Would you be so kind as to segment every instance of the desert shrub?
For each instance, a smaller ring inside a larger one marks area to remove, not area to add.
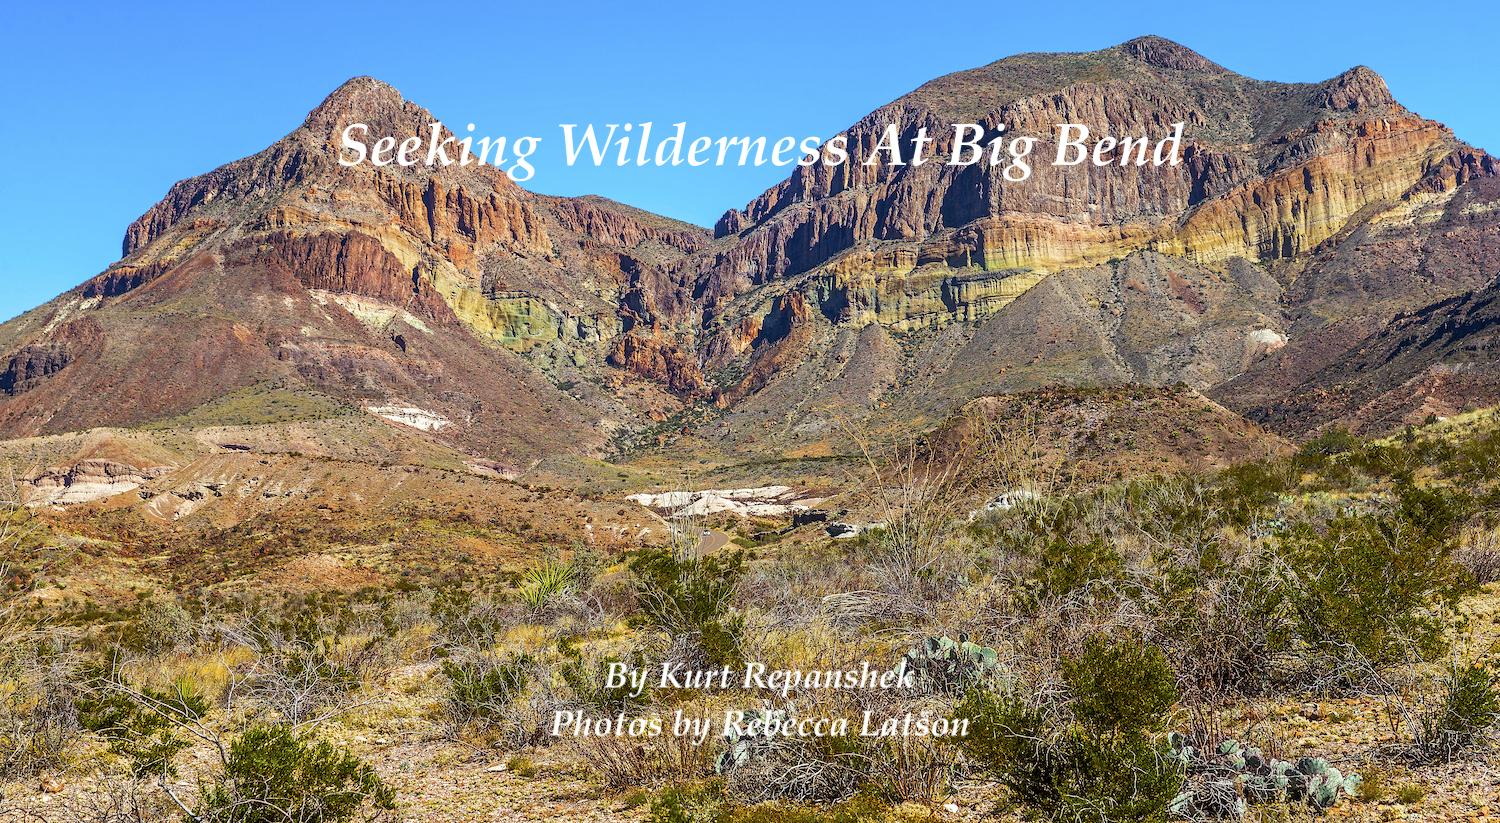
[[[1147,547],[1147,553],[1161,565],[1186,562],[1194,566],[1213,566],[1220,562],[1221,532],[1225,524],[1221,503],[1214,490],[1195,477],[1175,476],[1132,481],[1126,487],[1117,513]]]
[[[969,735],[958,742],[965,754],[1009,789],[1018,801],[1056,820],[1131,821],[1165,820],[1169,806],[1183,785],[1183,766],[1157,737],[1175,697],[1173,675],[1160,651],[1131,640],[1120,643],[1088,642],[1079,658],[1065,666],[1064,675],[1073,697],[1071,719],[1062,705],[1032,704],[1013,693],[975,690],[966,695],[955,710],[956,717],[969,720]]]
[[[1328,458],[1348,453],[1360,447],[1361,441],[1347,430],[1335,427],[1312,439],[1305,442],[1298,450],[1297,457],[1301,462],[1315,466],[1323,462]]]
[[[255,654],[241,672],[245,680],[243,692],[288,723],[300,724],[347,704],[379,653],[380,638],[373,637],[361,643],[347,643],[337,636],[327,636],[311,615],[302,615],[290,621],[267,626],[255,624],[232,635]]]
[[[126,648],[152,654],[161,654],[190,644],[195,639],[197,626],[192,616],[178,602],[150,600],[144,603],[138,615],[121,630],[120,645]]]
[[[1108,503],[1095,494],[1040,502],[1018,508],[998,519],[992,536],[1005,556],[1022,562],[1014,588],[1023,610],[1035,611],[1045,604],[1068,596],[1097,581],[1118,579],[1124,572],[1124,560],[1115,546],[1107,524],[1099,522]]]
[[[1165,820],[1169,805],[1183,785],[1183,770],[1164,747],[1143,736],[1098,734],[1079,726],[1062,725],[1047,709],[1033,706],[1014,696],[974,690],[961,701],[954,714],[970,721],[969,734],[959,742],[967,757],[1008,788],[1017,801],[1055,820],[1134,821]]]
[[[79,734],[76,700],[87,678],[82,659],[67,638],[53,632],[25,629],[7,621],[0,646],[0,683],[6,684],[0,691],[0,773],[15,777],[27,777],[62,766]]]
[[[949,792],[957,762],[957,749],[946,741],[928,736],[912,735],[882,739],[867,745],[862,753],[867,762],[866,782],[862,790],[869,795],[895,803],[915,803],[930,807],[936,806]]]
[[[1179,684],[1184,698],[1198,705],[1212,705],[1225,698],[1254,696],[1266,693],[1273,686],[1285,656],[1292,624],[1284,608],[1286,586],[1273,557],[1259,552],[1243,562],[1197,578],[1193,585],[1182,585],[1181,579],[1158,590],[1146,608],[1157,633],[1155,638],[1176,664]],[[1170,578],[1163,575],[1161,582],[1166,585]]]
[[[1497,688],[1497,673],[1487,665],[1476,663],[1467,665],[1455,664],[1450,666],[1442,679],[1442,695],[1437,704],[1418,718],[1413,751],[1419,760],[1449,760],[1475,747],[1500,718],[1500,692]]]
[[[1282,496],[1296,490],[1300,483],[1300,473],[1291,460],[1263,460],[1238,464],[1222,471],[1214,479],[1214,492],[1225,522],[1242,529],[1249,529],[1259,521],[1267,518],[1267,513],[1274,509]]]
[[[466,588],[446,587],[434,592],[427,610],[435,627],[433,635],[433,651],[437,657],[486,649],[494,645],[495,638],[505,630],[524,621],[526,617],[520,604]]]
[[[628,683],[612,687],[606,684],[609,665],[624,662],[616,655],[588,656],[566,640],[561,640],[558,649],[564,658],[557,668],[558,676],[572,692],[576,703],[605,715],[612,716],[626,711],[633,702],[644,702],[649,699],[649,689],[644,689],[639,698],[633,696],[633,687]],[[644,666],[643,658],[636,654],[633,664],[637,668]]]
[[[1454,557],[1455,561],[1470,577],[1476,586],[1482,586],[1500,580],[1500,534],[1487,528],[1481,532],[1472,536],[1459,548]]]
[[[24,820],[65,820],[69,823],[155,823],[180,818],[180,812],[159,789],[155,781],[148,781],[135,777],[123,777],[101,774],[90,780],[88,784],[65,794],[49,796],[45,803],[52,808],[34,817],[28,817],[19,809],[7,819]]]
[[[608,787],[619,790],[643,787],[654,787],[701,780],[714,774],[714,750],[711,746],[697,745],[686,735],[665,734],[657,737],[641,738],[602,736],[564,737],[563,742]]]
[[[443,708],[449,720],[455,728],[475,724],[489,726],[501,721],[510,713],[512,705],[525,691],[530,682],[535,662],[531,656],[524,654],[516,654],[498,659],[482,655],[462,660],[444,660],[441,668],[448,682]]]
[[[1116,578],[1123,571],[1123,561],[1117,550],[1106,540],[1096,537],[1080,542],[1072,542],[1066,539],[1047,540],[1041,545],[1031,586],[1026,587],[1027,601],[1035,605],[1050,599],[1066,597],[1094,582]]]
[[[873,579],[875,591],[879,592],[883,611],[893,618],[923,617],[930,614],[935,604],[941,603],[965,578],[972,561],[960,538],[959,519],[947,525],[913,521],[930,521],[935,519],[909,506],[897,513],[898,520],[862,532],[854,548],[861,556],[866,573]]]
[[[336,823],[387,818],[395,806],[395,792],[380,779],[373,768],[343,749],[325,741],[317,741],[284,725],[251,725],[231,744],[221,772],[205,787],[194,815],[206,823],[284,823],[290,819],[304,823]]]
[[[742,662],[743,618],[732,610],[731,602],[743,571],[743,556],[738,552],[696,557],[666,549],[644,549],[630,560],[630,568],[636,576],[636,597],[643,624],[661,632],[674,642],[685,641],[696,648],[707,665],[738,667]]]
[[[1452,447],[1439,440],[1420,438],[1408,427],[1405,436],[1394,442],[1365,442],[1351,452],[1346,459],[1349,466],[1371,477],[1392,479],[1402,482],[1409,482],[1417,471],[1431,465],[1440,465],[1452,457]]]
[[[865,432],[846,427],[846,431],[864,458],[866,474],[852,491],[852,507],[877,522],[843,545],[863,562],[865,573],[872,579],[875,610],[884,619],[905,620],[926,618],[965,580],[974,563],[966,537],[977,492],[1010,479],[992,472],[991,458],[1006,450],[989,441],[993,428],[977,416],[964,422],[969,432],[943,444],[941,458],[932,451],[933,444],[917,439],[876,444]]]
[[[1136,625],[1149,629],[1156,644],[1173,659],[1185,697],[1199,704],[1227,697],[1261,694],[1270,686],[1281,657],[1287,653],[1292,622],[1286,610],[1287,585],[1285,564],[1269,542],[1245,535],[1239,528],[1260,529],[1269,523],[1257,505],[1238,510],[1221,487],[1207,487],[1181,481],[1159,484],[1156,493],[1136,497],[1140,502],[1129,515],[1146,559],[1138,562],[1120,593],[1123,606],[1138,611]]]
[[[77,700],[81,726],[105,738],[111,751],[126,760],[134,777],[174,773],[173,758],[190,744],[177,732],[179,725],[196,721],[208,711],[208,701],[187,682],[178,682],[168,689],[157,689],[147,686],[132,688],[124,684],[115,672],[103,677],[92,691]]]
[[[1161,730],[1165,718],[1178,699],[1174,671],[1159,648],[1134,640],[1111,643],[1097,637],[1086,640],[1081,655],[1063,662],[1062,675],[1072,694],[1072,712],[1079,723],[1101,734],[1137,736]]]
[[[862,739],[854,734],[796,737],[765,734],[752,737],[748,736],[730,737],[730,749],[721,755],[715,769],[727,778],[734,795],[755,802],[775,800],[814,801],[830,801],[850,797],[870,780],[871,753]],[[746,717],[761,710],[751,710]],[[780,712],[771,711],[771,718]]]
[[[652,800],[648,809],[647,820],[651,823],[726,823],[728,814],[725,805],[724,789],[721,781],[707,780],[698,782],[669,786],[658,792]]]
[[[1452,557],[1455,537],[1467,511],[1459,496],[1439,489],[1421,489],[1401,484],[1395,504],[1373,514],[1348,513],[1335,516],[1323,531],[1303,522],[1283,533],[1281,546],[1295,578],[1287,605],[1295,616],[1299,637],[1312,649],[1313,676],[1327,684],[1349,687],[1362,675],[1361,666],[1379,667],[1430,657],[1441,650],[1443,623],[1464,587],[1464,577]]]
[[[1455,446],[1452,455],[1443,463],[1443,473],[1447,476],[1471,484],[1495,480],[1495,466],[1500,464],[1500,428],[1493,425],[1478,433],[1465,439]]]

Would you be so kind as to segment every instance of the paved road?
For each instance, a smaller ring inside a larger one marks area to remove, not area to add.
[[[728,544],[731,536],[719,530],[705,530],[698,543],[695,550],[696,554],[700,556],[710,553]]]

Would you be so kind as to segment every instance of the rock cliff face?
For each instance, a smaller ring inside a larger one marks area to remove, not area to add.
[[[1500,266],[1500,180],[1494,159],[1398,104],[1376,73],[1359,66],[1322,83],[1278,84],[1244,78],[1175,43],[1150,36],[1092,53],[1021,55],[931,81],[847,129],[849,162],[801,168],[708,231],[598,198],[532,195],[491,166],[340,166],[338,137],[348,123],[368,123],[370,135],[426,135],[435,117],[373,78],[355,78],[334,91],[299,127],[266,150],[178,184],[125,231],[122,260],[56,300],[0,327],[0,435],[15,436],[174,419],[249,389],[316,393],[510,468],[563,453],[598,454],[694,407],[713,424],[694,434],[749,453],[819,454],[847,420],[894,432],[931,426],[978,397],[1063,386],[1184,384],[1236,411],[1297,433],[1349,415],[1386,424],[1406,413],[1364,413],[1318,397],[1360,398],[1361,408],[1412,408],[1410,360],[1365,361],[1423,318],[1459,310],[1449,299],[1476,300]],[[1184,123],[1180,164],[1053,166],[1059,122],[1085,124],[1093,136],[1160,139]],[[978,123],[989,138],[1035,136],[1029,180],[1007,180],[1007,163],[950,166],[955,123]],[[875,148],[892,122],[907,152],[921,128],[933,139],[926,164],[895,165]],[[1418,371],[1448,387],[1455,355],[1440,346]]]
[[[75,360],[96,354],[103,344],[103,333],[98,323],[91,318],[86,317],[57,323],[44,338],[23,346],[10,357],[0,377],[0,392],[9,395],[19,395],[36,388],[62,371]]]
[[[170,467],[161,466],[142,468],[110,460],[96,459],[85,459],[67,466],[46,469],[27,479],[26,505],[33,507],[63,505],[88,502],[135,490],[145,483],[168,472]]]
[[[305,287],[373,298],[435,321],[446,322],[455,319],[450,308],[429,282],[417,272],[408,272],[395,257],[374,238],[359,232],[298,235],[278,230],[267,237],[248,240],[267,264],[280,265],[292,272]]]
[[[1072,55],[1024,55],[936,80],[870,115],[846,131],[852,159],[843,165],[800,168],[786,181],[720,221],[715,233],[728,239],[701,284],[710,313],[758,284],[812,272],[867,293],[872,276],[922,296],[909,318],[877,314],[872,321],[909,325],[931,322],[923,302],[938,302],[959,283],[984,283],[979,306],[948,297],[948,314],[956,320],[997,309],[1001,277],[977,274],[1022,271],[1035,275],[1104,262],[1144,249],[1213,264],[1238,257],[1267,264],[1296,257],[1328,239],[1363,209],[1399,198],[1415,187],[1445,192],[1476,176],[1495,173],[1492,159],[1457,142],[1447,128],[1413,115],[1394,101],[1379,76],[1361,66],[1321,84],[1269,84],[1235,75],[1178,45],[1158,38],[1143,38],[1100,52]],[[1097,136],[1164,137],[1178,121],[1186,124],[1182,162],[1175,166],[1054,166],[1056,123],[1081,123]],[[1039,136],[1029,160],[1035,171],[1025,182],[1007,182],[1004,165],[950,166],[954,122],[982,123],[988,135]],[[875,148],[885,126],[897,122],[906,147],[921,127],[934,137],[929,164],[893,166]]]

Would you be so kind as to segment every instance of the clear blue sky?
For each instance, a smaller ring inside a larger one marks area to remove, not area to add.
[[[418,3],[212,3],[22,2],[0,9],[0,92],[6,171],[0,178],[0,318],[10,317],[89,278],[117,258],[125,226],[162,196],[173,182],[259,150],[291,130],[327,93],[349,77],[366,73],[384,80],[449,123],[476,122],[478,134],[537,134],[545,138],[532,190],[561,194],[595,193],[705,226],[781,178],[784,168],[567,168],[553,159],[560,122],[687,121],[693,134],[829,135],[929,79],[1024,51],[1093,51],[1149,32],[1171,38],[1238,72],[1262,79],[1316,82],[1362,62],[1383,75],[1399,100],[1424,116],[1444,121],[1468,142],[1500,152],[1500,4],[1475,2],[1450,11],[1442,5],[1379,2],[1046,4],[1054,11],[1002,3],[950,4],[867,2],[826,3],[747,0],[741,3],[523,2],[422,5]]]

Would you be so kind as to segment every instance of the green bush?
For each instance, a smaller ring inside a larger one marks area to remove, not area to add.
[[[689,637],[696,641],[711,665],[737,667],[743,663],[741,647],[744,620],[732,610],[731,603],[743,571],[743,555],[737,551],[701,557],[684,556],[669,549],[646,549],[637,553],[629,563],[636,577],[636,601],[644,623],[674,639]]]
[[[1495,466],[1500,465],[1500,427],[1491,427],[1463,441],[1454,448],[1452,453],[1442,466],[1445,475],[1469,484],[1495,480],[1496,475]]]
[[[110,750],[127,761],[135,777],[157,774],[175,775],[172,759],[190,744],[177,733],[178,725],[200,719],[208,711],[208,702],[187,683],[177,683],[169,690],[158,690],[146,686],[132,691],[111,674],[91,693],[80,696],[76,702],[80,726],[98,734],[108,742]]]
[[[1077,658],[1064,662],[1062,674],[1072,696],[1071,705],[1031,705],[1015,695],[974,690],[961,701],[954,714],[969,721],[969,734],[958,743],[967,756],[1011,790],[1016,799],[1055,820],[1084,821],[1164,821],[1170,804],[1183,787],[1184,768],[1158,736],[1177,697],[1173,672],[1160,650],[1133,639],[1113,643],[1091,638]],[[1064,717],[1070,707],[1072,719]]]
[[[1072,710],[1077,721],[1101,736],[1110,735],[1138,737],[1161,731],[1168,713],[1178,699],[1174,671],[1159,648],[1132,639],[1112,644],[1099,638],[1089,638],[1079,656],[1062,662],[1063,677],[1073,696]]]
[[[1473,748],[1481,738],[1500,718],[1500,693],[1497,689],[1497,674],[1487,665],[1476,663],[1467,665],[1452,664],[1443,678],[1443,698],[1436,708],[1420,717],[1415,743],[1415,752],[1422,760],[1447,760]]]
[[[512,702],[527,689],[534,662],[529,655],[517,654],[498,661],[485,658],[478,658],[460,661],[444,660],[441,668],[449,683],[445,697],[445,710],[455,726],[462,726],[474,723],[485,725],[503,718]]]
[[[206,823],[284,823],[290,819],[304,823],[340,823],[358,818],[378,818],[395,809],[395,792],[378,777],[373,768],[344,750],[279,725],[254,725],[244,731],[232,744],[220,775],[205,788],[194,815]]]
[[[1458,532],[1468,513],[1467,499],[1440,489],[1419,489],[1405,484],[1398,486],[1395,504],[1375,513],[1345,513],[1333,518],[1322,531],[1305,522],[1282,534],[1282,549],[1294,578],[1286,604],[1296,617],[1298,635],[1324,660],[1334,660],[1333,674],[1346,681],[1350,673],[1338,664],[1355,655],[1377,667],[1430,658],[1443,649],[1443,624],[1469,579],[1452,557]]]
[[[644,690],[639,698],[634,697],[634,688],[628,683],[612,687],[607,685],[608,667],[612,664],[623,662],[618,656],[610,655],[586,659],[582,653],[566,640],[559,640],[559,650],[564,658],[557,670],[561,679],[572,691],[577,702],[610,717],[626,711],[632,703],[649,700],[649,689]],[[645,664],[637,655],[633,665],[638,669]]]
[[[997,526],[997,539],[1007,553],[1028,560],[1030,569],[1025,579],[1018,581],[1015,589],[1022,609],[1035,610],[1043,604],[1073,593],[1096,581],[1119,578],[1123,571],[1123,560],[1108,535],[1101,533],[1091,517],[1092,509],[1101,503],[1096,497],[1086,496],[1045,501],[1041,504],[1019,507],[1001,518]]]
[[[136,618],[120,629],[119,643],[123,648],[141,651],[151,655],[160,654],[192,642],[196,633],[193,618],[177,601],[150,601],[144,602]]]
[[[958,744],[968,757],[1010,790],[1017,801],[1057,821],[1165,821],[1168,807],[1181,790],[1184,778],[1182,765],[1171,757],[1168,748],[1142,735],[1100,734],[1081,725],[1061,724],[1053,713],[1012,696],[976,690],[965,697],[956,710],[956,717],[969,719],[969,735]]]
[[[434,592],[429,608],[430,615],[437,626],[439,635],[450,643],[479,645],[490,642],[501,627],[501,618],[495,609],[489,608],[482,602],[477,602],[473,592],[464,588],[442,588]]]
[[[1214,479],[1214,491],[1218,506],[1226,523],[1245,529],[1266,517],[1280,501],[1281,496],[1295,491],[1300,483],[1300,473],[1290,460],[1264,460],[1239,464],[1224,470]]]
[[[1361,441],[1344,428],[1334,428],[1302,444],[1297,454],[1298,460],[1303,463],[1316,465],[1328,458],[1348,453],[1360,447]]]
[[[670,786],[663,789],[652,799],[647,816],[648,823],[729,823],[722,781],[710,780],[694,783]]]

